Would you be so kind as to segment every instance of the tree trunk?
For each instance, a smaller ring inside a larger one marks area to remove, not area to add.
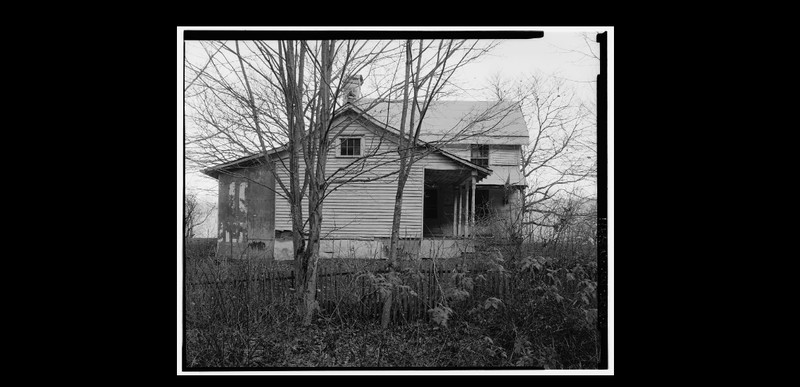
[[[330,108],[331,102],[332,54],[333,42],[326,41],[321,42],[321,82],[319,92],[319,107],[317,113],[317,123],[312,122],[308,140],[305,144],[304,158],[307,164],[307,171],[313,172],[305,174],[309,181],[307,186],[309,195],[308,222],[309,231],[307,244],[303,253],[300,257],[303,277],[302,287],[298,288],[298,294],[301,298],[303,326],[311,325],[315,312],[320,308],[316,299],[317,289],[317,274],[321,233],[321,227],[323,219],[323,203],[326,187],[325,182],[326,178],[325,171],[327,161],[328,141],[327,136],[332,113]]]
[[[393,212],[393,219],[388,260],[390,268],[394,265],[397,258],[397,253],[399,241],[399,234],[402,211],[403,192],[409,173],[407,165],[406,155],[404,153],[400,160],[400,167],[398,175],[398,183],[396,193],[396,199]]]
[[[388,263],[389,269],[389,276],[393,274],[397,256],[397,248],[399,240],[399,233],[402,210],[402,206],[403,192],[412,162],[409,158],[413,155],[411,148],[414,144],[412,142],[411,127],[414,125],[409,125],[409,130],[408,137],[406,137],[405,128],[409,102],[409,80],[411,76],[412,57],[411,48],[411,40],[406,41],[406,61],[405,74],[403,88],[404,95],[400,127],[400,137],[398,153],[400,156],[400,162],[396,195],[396,200],[394,208],[392,230],[390,240]],[[383,329],[387,328],[391,316],[392,298],[392,292],[385,298],[381,318],[381,325]]]
[[[316,300],[317,286],[317,272],[319,256],[319,249],[321,225],[321,204],[316,200],[310,200],[309,203],[320,204],[315,211],[310,212],[309,225],[309,237],[305,252],[302,258],[306,266],[302,296],[303,306],[303,326],[307,326],[311,324],[314,314],[318,309],[318,304]]]
[[[396,262],[398,258],[399,232],[402,212],[403,190],[408,178],[409,170],[409,166],[405,156],[400,159],[400,168],[399,172],[395,206],[394,205],[392,232],[391,235],[388,261],[389,277],[394,273]],[[383,329],[387,328],[390,320],[392,304],[393,302],[392,291],[384,299],[384,301],[381,318],[381,325]],[[407,151],[402,153],[408,153]]]

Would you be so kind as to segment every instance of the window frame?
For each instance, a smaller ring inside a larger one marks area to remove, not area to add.
[[[342,136],[338,137],[339,141],[336,153],[336,157],[343,158],[356,158],[363,157],[364,153],[364,145],[363,136],[359,136]],[[342,141],[349,140],[353,140],[351,139],[355,139],[359,140],[359,154],[355,155],[346,155],[342,154]]]
[[[488,144],[470,144],[470,162],[479,166],[488,167],[490,162],[490,148]],[[485,157],[473,157],[476,150],[479,155],[482,153],[480,149],[485,148]],[[477,160],[485,160],[485,164],[478,163]]]

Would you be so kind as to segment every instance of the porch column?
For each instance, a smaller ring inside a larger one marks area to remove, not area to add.
[[[454,205],[453,222],[453,237],[459,237],[458,233],[459,229],[458,224],[460,216],[460,205],[461,195],[460,189],[457,185],[453,187],[454,193],[453,191],[454,200],[453,207]]]
[[[470,223],[474,231],[475,227],[475,213],[476,209],[475,204],[476,181],[475,173],[474,170],[471,179],[471,206],[470,219]]]
[[[468,238],[470,231],[469,217],[470,211],[469,207],[470,201],[470,191],[468,183],[470,183],[468,179],[466,183],[465,181],[465,210],[466,208],[464,221],[465,223],[465,229],[464,236]]]
[[[464,233],[464,228],[463,217],[465,209],[464,198],[465,200],[465,195],[463,191],[463,184],[459,184],[459,208],[460,206],[459,213],[459,237],[462,237]]]

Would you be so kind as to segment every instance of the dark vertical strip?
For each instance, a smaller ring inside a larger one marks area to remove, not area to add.
[[[182,268],[184,285],[182,291],[183,292],[182,297],[183,303],[182,307],[183,313],[181,322],[182,324],[182,330],[183,344],[181,350],[182,354],[181,365],[182,371],[186,371],[187,367],[187,363],[186,316],[186,267],[187,263],[186,256],[186,242],[185,238],[181,238],[182,250]],[[185,159],[184,157],[183,166],[183,172],[184,176],[183,183],[183,188],[184,200],[185,202],[186,184],[185,180],[186,172]],[[185,138],[186,128],[185,124],[186,120],[183,120],[183,127],[184,139],[182,146],[184,151],[184,155],[186,154],[185,147]],[[182,116],[185,117],[185,102],[182,107]],[[183,46],[184,58],[185,61],[186,43],[184,42]],[[183,79],[185,80],[186,65],[183,68]],[[185,220],[185,213],[186,209],[184,204],[182,213]]]
[[[334,280],[333,285],[333,300],[334,302],[338,302],[339,296],[339,287],[340,273],[337,272],[336,277]]]
[[[607,277],[608,266],[607,255],[607,203],[608,199],[607,184],[607,147],[608,143],[607,132],[607,32],[597,34],[597,41],[600,47],[600,72],[597,77],[597,106],[598,160],[598,224],[597,228],[598,256],[598,324],[601,350],[598,368],[603,369],[608,369],[608,348],[607,303],[607,288],[608,284]]]
[[[364,317],[364,278],[362,277],[360,278],[361,286],[361,293],[359,299],[359,301],[361,309],[361,318],[363,321]]]
[[[424,295],[422,273],[420,270],[420,274],[417,278],[417,287],[416,291],[418,296],[415,302],[415,315],[419,318],[424,320],[424,316],[421,312],[422,308],[422,303]]]

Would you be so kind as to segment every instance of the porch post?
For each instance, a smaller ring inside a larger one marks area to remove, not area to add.
[[[474,170],[471,179],[471,206],[470,219],[470,223],[473,229],[473,233],[474,233],[475,225],[475,213],[476,209],[475,204],[476,181],[475,173]]]
[[[453,187],[453,236],[456,237],[457,235],[456,215],[457,211],[457,205],[455,187]]]
[[[463,223],[465,207],[464,201],[466,197],[463,188],[463,184],[459,184],[459,193],[460,191],[459,200],[460,209],[459,214],[459,236],[462,237],[464,236],[464,221]]]
[[[464,236],[469,238],[470,232],[469,216],[470,212],[469,206],[470,202],[470,198],[469,179],[465,183],[465,210],[466,208],[464,221],[465,223],[465,229]]]
[[[454,206],[456,209],[454,213],[454,237],[458,237],[460,230],[460,224],[459,226],[461,215],[461,193],[460,186],[455,186],[454,189],[455,190],[454,195]]]
[[[464,210],[464,206],[463,199],[464,201],[463,185],[459,183],[459,217],[458,221],[459,225],[459,237],[462,237],[464,232],[463,215]]]

